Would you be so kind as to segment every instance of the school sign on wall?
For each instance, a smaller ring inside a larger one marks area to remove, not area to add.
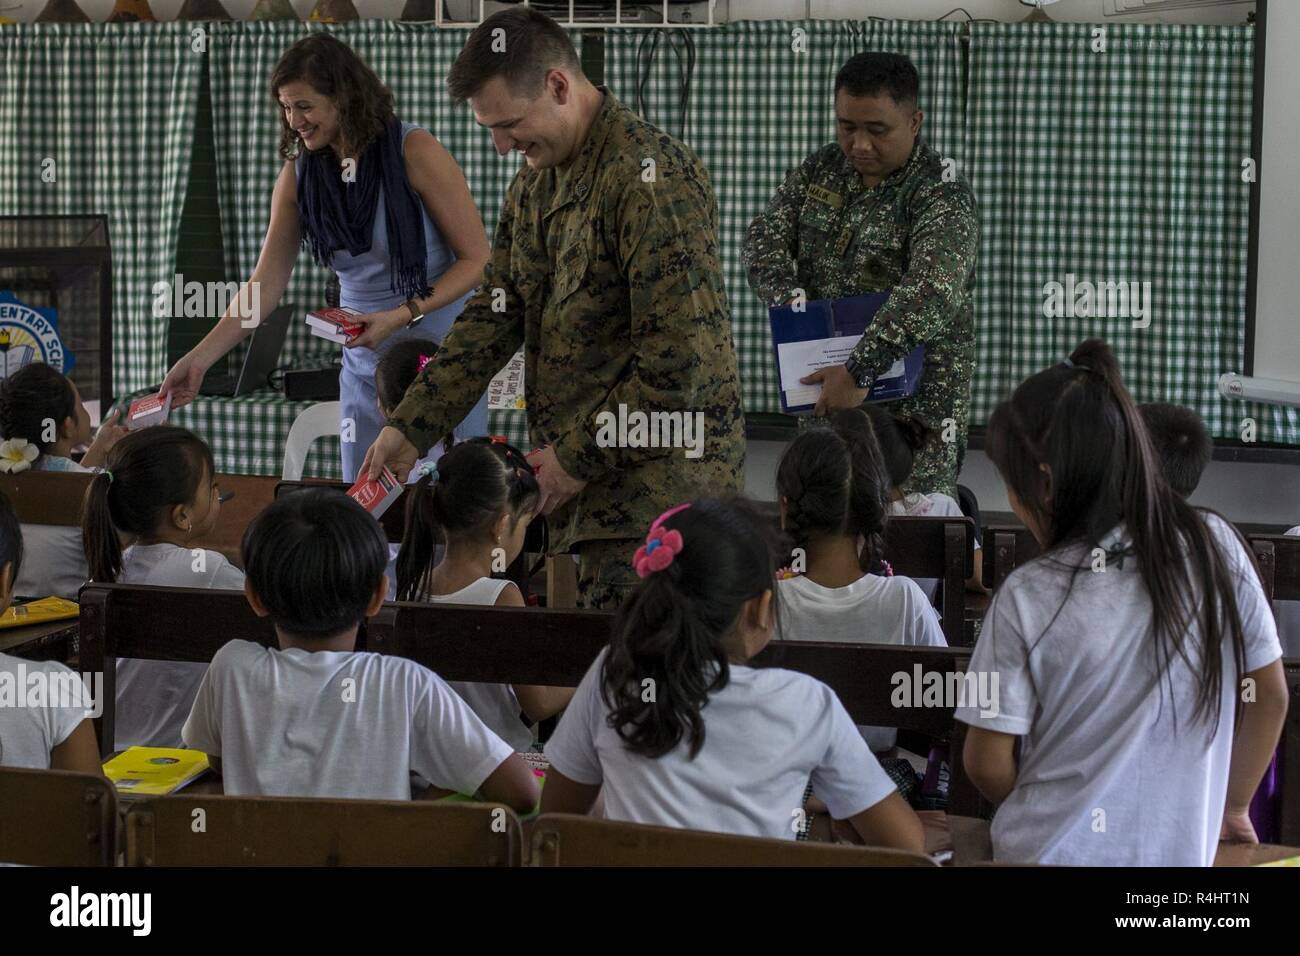
[[[25,306],[12,292],[0,291],[0,379],[9,377],[31,362],[36,361],[44,362],[66,374],[74,365],[74,356],[65,347],[58,329],[56,309]]]

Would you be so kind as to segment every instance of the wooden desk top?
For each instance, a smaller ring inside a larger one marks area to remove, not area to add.
[[[0,630],[0,652],[28,658],[34,652],[39,654],[41,646],[47,647],[58,644],[65,648],[77,634],[79,623],[76,618],[52,621],[31,625],[21,626]]]

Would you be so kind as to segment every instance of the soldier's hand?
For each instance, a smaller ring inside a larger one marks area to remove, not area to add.
[[[541,494],[539,512],[547,515],[583,490],[587,482],[575,479],[568,475],[560,463],[553,448],[548,445],[530,452],[526,457],[534,468]]]
[[[866,399],[870,389],[861,389],[857,387],[854,380],[845,367],[841,365],[831,365],[801,379],[801,384],[822,384],[822,389],[814,411],[815,416],[825,416],[841,410],[860,406]]]
[[[367,453],[356,480],[378,478],[386,465],[399,482],[404,482],[420,456],[417,448],[408,440],[402,432],[391,426],[385,426]]]

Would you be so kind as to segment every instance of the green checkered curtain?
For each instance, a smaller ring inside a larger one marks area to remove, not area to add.
[[[278,58],[294,41],[314,30],[329,30],[353,48],[393,91],[399,118],[428,127],[460,163],[490,236],[494,232],[504,194],[521,161],[517,156],[498,157],[487,132],[477,125],[468,106],[453,104],[446,93],[445,79],[468,34],[462,30],[379,20],[363,20],[340,25],[281,22],[242,22],[215,24],[210,62],[220,204],[228,273],[244,278],[252,273],[268,223],[271,191],[282,162],[277,154],[279,124],[267,84]],[[303,248],[284,299],[305,311],[323,305],[326,274]],[[309,335],[303,323],[294,322],[285,346],[284,358],[300,362],[337,355],[339,348]],[[522,446],[527,444],[526,419],[522,412],[495,411],[490,414],[490,428]]]
[[[781,411],[766,308],[749,288],[742,262],[743,240],[750,221],[761,211],[789,171],[814,150],[834,140],[833,85],[838,68],[853,54],[874,49],[909,55],[920,73],[923,134],[936,149],[963,167],[965,56],[961,24],[888,20],[854,21],[804,20],[796,21],[737,21],[715,29],[678,30],[676,38],[658,30],[626,29],[605,31],[605,80],[614,93],[643,117],[691,146],[709,169],[720,210],[720,247],[747,412]],[[688,41],[696,53],[684,125],[681,110],[682,75],[688,60]]]
[[[112,264],[113,393],[118,395],[159,382],[166,370],[165,320],[152,317],[153,285],[160,281],[173,281],[178,232],[188,176],[203,54],[192,49],[189,23],[31,24],[0,25],[0,194],[0,215],[105,214],[109,223]],[[48,158],[54,161],[55,182],[42,181],[42,163]]]
[[[1025,25],[980,23],[972,28],[967,173],[978,196],[983,230],[976,300],[979,366],[974,384],[973,420],[981,423],[1023,377],[1063,358],[1085,337],[1100,336],[1111,342],[1137,399],[1185,404],[1200,412],[1215,437],[1240,438],[1241,419],[1250,414],[1259,424],[1259,441],[1300,441],[1296,409],[1228,402],[1215,391],[1219,374],[1242,367],[1247,266],[1249,184],[1242,181],[1242,161],[1250,156],[1253,52],[1253,27],[1107,24],[1104,52],[1094,52],[1094,25],[1065,23]],[[1046,317],[1044,311],[1047,283],[1067,283],[1073,274],[1075,283],[1150,283],[1150,327],[1135,327],[1132,317]]]

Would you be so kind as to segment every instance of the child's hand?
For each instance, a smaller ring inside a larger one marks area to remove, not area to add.
[[[116,424],[121,413],[119,409],[114,409],[101,424],[94,438],[82,460],[82,465],[86,467],[98,467],[102,465],[108,453],[118,440],[127,434],[128,430],[125,426]]]
[[[1231,843],[1258,844],[1259,840],[1249,816],[1248,810],[1234,811],[1225,809],[1221,830],[1220,841]]]

